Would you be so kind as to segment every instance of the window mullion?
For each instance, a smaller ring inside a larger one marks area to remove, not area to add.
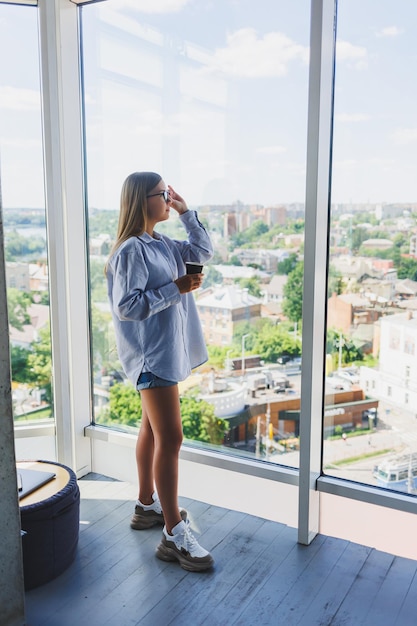
[[[319,530],[319,494],[316,489],[316,482],[321,472],[322,426],[324,387],[324,346],[326,331],[327,253],[329,221],[331,139],[335,34],[334,30],[336,7],[336,0],[312,0],[311,10],[310,65],[306,190],[304,270],[303,305],[303,350],[300,425],[299,527],[298,539],[301,544],[309,544]]]
[[[66,0],[40,0],[39,4],[43,130],[44,140],[46,210],[47,214],[53,372],[55,413],[57,432],[57,457],[60,462],[68,464],[81,475],[90,468],[89,444],[83,436],[83,429],[89,423],[91,402],[88,329],[88,309],[86,237],[82,147],[80,81],[77,7]]]

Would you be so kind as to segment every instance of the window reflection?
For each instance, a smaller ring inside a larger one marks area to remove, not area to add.
[[[414,493],[414,453],[417,448],[416,394],[414,345],[417,337],[417,312],[416,299],[417,259],[414,245],[417,226],[417,200],[415,179],[417,117],[415,112],[416,92],[404,69],[415,56],[416,43],[409,26],[416,18],[416,6],[406,1],[386,5],[386,12],[375,14],[374,3],[340,0],[338,4],[332,185],[331,232],[327,341],[326,403],[332,412],[326,410],[324,425],[324,469],[328,474],[392,489]]]
[[[136,391],[126,383],[116,352],[102,269],[115,236],[121,183],[131,171],[150,170],[160,172],[186,199],[190,208],[195,208],[214,239],[216,255],[206,268],[203,289],[195,296],[211,359],[180,385],[184,413],[195,411],[201,426],[193,431],[184,423],[184,434],[196,444],[298,467],[298,449],[301,364],[301,328],[309,26],[309,3],[305,1],[290,9],[287,2],[261,0],[262,9],[219,0],[206,6],[184,2],[177,7],[145,5],[111,1],[82,8],[84,88],[85,93],[95,409],[95,422],[126,429],[137,428],[141,418]],[[184,235],[173,217],[160,228],[172,237]]]

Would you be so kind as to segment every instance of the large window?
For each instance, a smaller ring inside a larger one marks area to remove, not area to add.
[[[38,35],[38,14],[37,9],[0,4],[0,105],[1,188],[5,241],[6,271],[12,374],[13,408],[16,425],[49,420],[53,417],[51,370],[51,350],[49,316],[49,290],[44,187],[44,174],[42,142]]]
[[[415,3],[403,0],[393,3],[380,3],[376,12],[374,1],[340,0],[338,4],[336,59],[332,194],[328,306],[326,402],[324,424],[324,472],[331,475],[411,493],[415,493],[417,473],[417,350],[417,256],[416,247],[417,217],[417,119],[415,82],[409,79],[415,70],[417,45],[411,24],[415,23],[417,16]]]
[[[137,429],[140,410],[138,395],[125,381],[117,358],[102,269],[116,232],[120,188],[125,177],[133,171],[156,170],[185,197],[191,209],[195,208],[213,236],[215,259],[205,268],[205,283],[196,298],[211,360],[181,385],[184,418],[190,410],[200,415],[200,421],[211,422],[210,436],[201,434],[208,428],[184,429],[185,436],[203,445],[220,446],[222,450],[297,467],[298,461],[301,359],[301,322],[309,38],[309,1],[293,3],[265,0],[254,4],[220,0],[211,3],[125,2],[112,0],[82,8],[82,26],[92,321],[93,339],[94,415],[95,423]],[[184,236],[174,216],[160,228],[174,236]]]

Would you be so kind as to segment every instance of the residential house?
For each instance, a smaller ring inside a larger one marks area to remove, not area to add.
[[[335,328],[342,331],[347,334],[350,334],[352,327],[356,327],[360,324],[371,324],[378,320],[381,315],[381,311],[371,306],[369,300],[360,295],[352,293],[338,295],[334,293],[328,300],[327,315],[327,320],[328,328]]]
[[[261,300],[249,294],[248,290],[239,288],[233,285],[230,285],[215,289],[207,295],[199,297],[196,302],[206,342],[212,345],[230,345],[232,341],[237,324],[243,322],[252,322],[261,317]]]

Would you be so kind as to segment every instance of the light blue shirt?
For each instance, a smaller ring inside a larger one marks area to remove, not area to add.
[[[108,295],[112,312],[119,358],[126,375],[135,386],[141,371],[149,371],[161,378],[177,382],[185,379],[195,367],[207,361],[207,351],[193,295],[189,293],[181,295],[177,286],[173,281],[186,273],[185,262],[190,261],[205,263],[212,257],[213,251],[209,235],[198,219],[196,212],[190,210],[179,216],[187,232],[188,240],[178,241],[157,233],[153,237],[146,233],[126,240],[116,251],[109,261],[107,272]]]

